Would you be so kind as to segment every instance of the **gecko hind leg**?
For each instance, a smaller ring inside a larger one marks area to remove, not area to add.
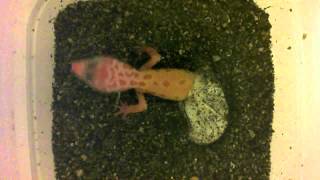
[[[150,69],[160,61],[161,57],[160,55],[154,48],[150,47],[144,47],[143,46],[142,51],[146,53],[150,56],[150,58],[145,64],[140,67],[140,70],[145,70]]]

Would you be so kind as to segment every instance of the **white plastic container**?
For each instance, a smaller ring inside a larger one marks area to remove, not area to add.
[[[297,0],[271,0],[267,1],[257,0],[257,3],[269,13],[272,26],[272,49],[276,80],[275,107],[273,127],[275,131],[272,138],[271,159],[272,163],[271,174],[271,179],[305,179],[312,180],[320,179],[320,172],[316,172],[320,167],[320,145],[318,129],[320,124],[320,4],[318,0],[301,1]],[[51,138],[52,115],[51,110],[52,95],[53,61],[49,54],[54,54],[54,40],[53,23],[48,22],[56,17],[57,13],[68,4],[77,0],[45,0],[26,0],[22,2],[7,1],[8,8],[3,10],[9,15],[11,10],[18,12],[16,17],[8,17],[8,21],[16,21],[12,30],[13,43],[3,52],[16,51],[8,57],[13,60],[7,63],[11,70],[13,88],[8,88],[9,83],[0,85],[4,92],[12,91],[13,96],[4,98],[8,102],[12,102],[10,106],[14,116],[7,116],[6,121],[14,125],[14,135],[3,137],[15,142],[9,146],[14,148],[15,153],[10,154],[12,158],[13,174],[0,174],[0,178],[9,176],[18,179],[35,179],[46,180],[55,179]],[[0,71],[9,70],[1,66]],[[291,50],[286,49],[291,46]]]

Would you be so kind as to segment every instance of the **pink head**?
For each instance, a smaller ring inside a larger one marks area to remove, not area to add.
[[[131,88],[129,82],[133,78],[128,76],[133,74],[138,72],[128,65],[121,62],[111,57],[99,57],[92,60],[82,60],[75,62],[71,63],[71,72],[75,74],[78,78],[88,83],[92,87],[100,91],[110,92],[127,90],[127,89]]]

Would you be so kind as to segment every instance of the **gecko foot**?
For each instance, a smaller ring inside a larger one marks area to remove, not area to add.
[[[129,107],[127,103],[123,103],[121,102],[119,107],[119,111],[115,113],[115,116],[121,115],[123,119],[126,119],[128,114],[129,113],[128,108]]]

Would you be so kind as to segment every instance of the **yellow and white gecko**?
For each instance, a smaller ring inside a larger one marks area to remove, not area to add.
[[[135,89],[138,99],[138,103],[134,105],[127,105],[125,102],[120,105],[119,110],[115,115],[121,115],[125,118],[127,114],[141,112],[147,110],[147,103],[143,94],[146,93],[166,99],[177,101],[185,100],[193,86],[196,74],[185,70],[169,68],[167,69],[150,69],[160,61],[160,54],[154,49],[150,47],[146,47],[142,50],[149,55],[150,59],[138,70],[129,65],[118,60],[110,56],[97,57],[93,60],[84,59],[76,61],[72,63],[71,71],[80,79],[86,82],[93,88],[101,92],[119,92],[131,89]]]

